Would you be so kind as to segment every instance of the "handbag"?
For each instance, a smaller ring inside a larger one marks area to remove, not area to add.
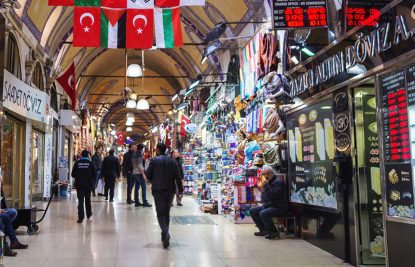
[[[281,164],[281,162],[279,150],[279,144],[275,144],[274,146],[270,146],[264,153],[264,163],[272,167],[280,166]]]

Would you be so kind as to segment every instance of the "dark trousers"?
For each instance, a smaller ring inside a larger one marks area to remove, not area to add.
[[[101,179],[101,172],[102,171],[98,170],[96,172],[96,178],[94,182],[94,188],[92,190],[92,194],[95,195],[96,195],[96,187],[97,189],[99,179]]]
[[[138,204],[139,202],[139,194],[140,188],[141,186],[142,196],[142,200],[143,204],[147,203],[146,194],[146,183],[143,176],[141,175],[134,174],[132,177],[135,183],[134,193],[135,197],[135,203]]]
[[[134,186],[134,179],[132,174],[126,174],[127,182],[127,200],[129,203],[132,199],[131,197],[133,188]]]
[[[85,216],[85,211],[86,209],[86,213],[87,217],[88,217],[92,216],[91,197],[91,190],[85,190],[81,188],[77,188],[78,208],[78,219],[83,220]],[[85,209],[84,211],[84,207],[85,205]]]
[[[111,178],[109,178],[105,179],[105,196],[107,199],[109,194],[109,199],[112,200],[114,199],[115,183],[115,177]]]
[[[159,225],[162,231],[162,235],[164,236],[168,234],[169,233],[170,215],[171,204],[173,200],[174,196],[174,192],[162,191],[153,191],[153,193]]]
[[[13,221],[16,219],[17,215],[17,210],[12,208],[11,209],[5,208],[7,209],[3,209],[7,212],[3,214],[0,214],[0,224],[2,224],[0,227],[6,236],[8,236],[11,242],[16,242],[18,241],[16,235],[16,233],[13,226]]]
[[[250,209],[250,213],[256,225],[259,229],[261,231],[266,231],[270,234],[278,232],[278,231],[274,224],[272,219],[273,217],[277,217],[282,215],[287,211],[285,210],[273,207],[266,208],[262,206],[258,206]]]

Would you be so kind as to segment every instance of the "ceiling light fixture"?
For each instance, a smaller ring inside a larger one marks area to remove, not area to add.
[[[172,97],[172,100],[173,102],[177,100],[178,98],[179,100],[179,96],[180,95],[176,94]]]
[[[173,111],[171,109],[169,112],[168,110],[168,115],[173,115]]]
[[[128,120],[127,119],[126,126],[133,126],[133,122]]]
[[[307,55],[311,57],[315,55],[316,54],[309,49],[310,48],[304,47],[300,49],[302,50],[301,51],[305,53]]]
[[[132,64],[128,66],[127,71],[127,76],[132,78],[136,78],[141,77],[143,76],[143,72],[141,67],[137,64]]]
[[[149,102],[145,99],[140,99],[137,103],[136,108],[139,110],[149,110],[150,108]]]
[[[153,134],[157,132],[158,131],[158,127],[154,127],[151,131]]]
[[[185,109],[187,106],[188,108],[188,103],[184,102],[186,103],[182,103],[177,107],[177,111],[179,111]]]
[[[128,109],[132,109],[136,108],[136,101],[132,99],[130,99],[127,101],[126,108]]]
[[[126,130],[128,132],[132,132],[132,127],[127,127]]]
[[[201,62],[201,64],[205,64],[207,61],[208,57],[222,46],[222,45],[221,41],[217,40],[213,43],[213,44],[208,46],[204,48],[203,56]]]

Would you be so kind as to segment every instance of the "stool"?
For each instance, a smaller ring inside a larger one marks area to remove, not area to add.
[[[280,226],[278,220],[284,220],[284,225],[283,223],[284,228],[284,232],[288,235],[288,227],[289,221],[292,221],[294,226],[294,233],[295,237],[299,238],[299,234],[296,215],[290,212],[289,211],[286,215],[273,218],[274,224]]]

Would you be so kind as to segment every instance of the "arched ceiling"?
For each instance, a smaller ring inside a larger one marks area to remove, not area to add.
[[[92,114],[103,116],[107,123],[113,123],[117,125],[119,130],[125,130],[125,115],[127,111],[119,101],[122,100],[121,93],[125,85],[125,81],[122,77],[125,73],[125,49],[106,49],[76,48],[71,46],[73,21],[73,7],[51,7],[47,5],[48,0],[18,0],[22,7],[14,11],[36,38],[44,50],[54,61],[54,76],[75,61],[77,73],[77,92],[81,102],[87,102]],[[132,88],[134,82],[134,88],[137,93],[147,95],[154,95],[149,101],[153,108],[147,112],[136,112],[136,133],[141,134],[146,132],[150,126],[162,120],[171,108],[171,95],[188,86],[191,80],[199,74],[216,73],[222,72],[221,66],[212,62],[204,65],[200,64],[204,46],[196,45],[186,45],[180,48],[145,51],[145,63],[146,67],[145,76],[171,76],[167,78],[146,78],[143,91],[141,87],[141,79],[128,80],[128,86]],[[263,0],[207,0],[206,7],[190,7],[182,8],[182,26],[184,42],[188,44],[201,43],[206,33],[217,23],[222,21],[235,22],[252,20],[263,6]],[[128,63],[142,63],[141,51],[128,50]],[[227,37],[239,35],[245,24],[232,24],[226,33]],[[103,113],[104,102],[109,109],[108,114]]]

